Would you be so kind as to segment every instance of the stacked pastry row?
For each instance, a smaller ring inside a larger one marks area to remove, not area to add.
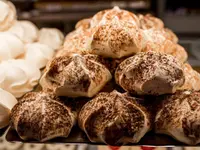
[[[16,11],[15,7],[12,3],[8,1],[0,0],[0,42],[0,102],[0,111],[2,111],[0,119],[0,128],[7,126],[9,123],[9,115],[12,108],[17,102],[16,98],[22,97],[25,93],[32,91],[38,83],[41,76],[41,69],[45,67],[47,62],[52,59],[53,56],[56,51],[63,43],[64,37],[62,33],[58,29],[48,28],[43,28],[39,30],[32,22],[26,20],[22,21],[17,20]]]
[[[96,14],[91,18],[83,20],[77,23],[76,30],[67,35],[63,46],[52,60],[47,65],[44,73],[40,81],[43,90],[39,92],[32,92],[25,94],[14,107],[11,114],[11,120],[12,126],[23,140],[35,139],[42,142],[58,137],[67,137],[71,131],[72,127],[77,124],[86,134],[91,142],[103,142],[107,144],[114,145],[132,143],[137,143],[148,131],[153,130],[157,133],[166,134],[171,136],[179,141],[192,145],[198,144],[200,140],[199,131],[199,110],[200,97],[199,88],[200,76],[189,64],[185,63],[187,58],[187,54],[183,47],[177,44],[178,40],[174,33],[164,27],[162,21],[157,18],[150,16],[136,15],[130,12],[116,8],[102,11]],[[86,99],[88,101],[84,104],[79,104]]]

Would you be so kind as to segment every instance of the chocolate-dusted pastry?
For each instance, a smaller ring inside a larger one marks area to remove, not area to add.
[[[112,77],[110,72],[109,71],[104,65],[99,62],[95,60],[97,56],[94,55],[92,59],[92,55],[86,55],[82,56],[78,54],[72,54],[72,55],[60,57],[53,59],[51,63],[47,65],[46,71],[41,79],[40,83],[43,88],[43,90],[51,91],[55,92],[57,96],[79,97],[83,96],[86,97],[92,97],[97,94]]]
[[[163,101],[161,107],[157,113],[155,120],[155,129],[156,133],[166,134],[181,142],[191,145],[195,145],[199,143],[200,143],[200,96],[200,92],[190,91],[181,91],[174,94],[175,95],[166,96]]]
[[[84,131],[91,142],[103,142],[110,145],[114,145],[130,143],[135,143],[139,142],[142,137],[151,129],[151,116],[147,108],[139,104],[136,100],[136,98],[130,96],[126,93],[122,94],[114,90],[113,92],[109,93],[100,93],[93,99],[85,104],[82,108],[80,112],[78,117],[78,121],[80,128]]]
[[[75,116],[72,112],[70,107],[68,107],[59,101],[61,100],[53,94],[52,93],[38,92],[30,92],[32,93],[27,93],[13,108],[11,112],[11,118],[12,124],[14,128],[17,132],[21,139],[26,140],[30,139],[34,139],[42,142],[58,137],[68,137],[69,134],[75,122]]]
[[[185,77],[185,81],[184,85],[179,88],[179,90],[190,90],[199,91],[200,89],[200,74],[191,67],[190,64],[186,63],[183,66],[184,73]]]
[[[114,19],[105,24],[96,27],[96,29],[93,33],[93,35],[91,41],[91,53],[99,55],[106,57],[115,58],[121,58],[127,56],[129,56],[135,53],[140,52],[142,48],[141,45],[142,35],[140,29],[135,25],[129,22],[124,21],[120,21],[120,19],[116,18],[114,18]]]
[[[155,17],[150,14],[146,14],[146,15],[139,14],[138,17],[140,24],[140,28],[143,29],[159,29],[159,30],[164,28],[164,24],[163,21],[158,18]]]
[[[121,63],[116,70],[115,75],[115,79],[117,84],[118,84],[125,90],[131,93],[136,93],[140,95],[146,94],[149,95],[158,95],[170,93],[174,93],[177,89],[183,85],[185,79],[183,71],[182,66],[173,56],[166,54],[159,53],[157,52],[150,51],[148,52],[143,52],[139,53],[134,56],[128,58]]]

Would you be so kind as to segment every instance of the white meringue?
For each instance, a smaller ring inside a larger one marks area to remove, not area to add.
[[[31,43],[36,41],[38,37],[38,33],[39,31],[38,29],[32,22],[28,21],[16,21],[15,24],[6,32],[9,32],[19,37],[23,42],[27,43]]]
[[[25,60],[17,59],[19,60],[13,60],[3,61],[0,65],[0,88],[6,90],[11,93],[16,97],[20,97],[27,92],[31,91],[32,90],[34,86],[38,84],[38,81],[41,75],[41,73],[39,69],[37,67]]]
[[[33,44],[28,44],[25,46],[26,52],[24,58],[26,60],[30,62],[30,63],[34,63],[37,67],[41,69],[41,68],[45,67],[48,61],[53,58],[54,53],[53,49],[46,45],[39,43],[31,43]]]
[[[16,98],[10,93],[0,88],[0,129],[5,127],[9,124],[10,118],[10,114],[11,110],[17,102]]]
[[[12,3],[8,1],[0,0],[0,15],[1,13],[0,18],[0,31],[4,31],[11,27],[14,22],[15,22],[16,18],[16,11],[15,7]]]
[[[1,32],[0,35],[0,61],[6,60],[18,57],[19,56],[24,53],[24,45],[23,43],[19,38],[14,35],[10,33],[5,33]]]
[[[39,31],[39,35],[38,42],[44,44],[45,44],[54,49],[55,50],[59,48],[63,43],[64,39],[64,36],[61,31],[55,28],[43,28]]]

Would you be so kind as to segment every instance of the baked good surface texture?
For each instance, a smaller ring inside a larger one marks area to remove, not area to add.
[[[179,92],[178,92],[173,95],[166,96],[163,101],[161,108],[157,113],[155,121],[155,129],[156,133],[166,134],[169,135],[177,140],[187,144],[190,145],[194,145],[200,143],[200,132],[199,134],[200,124],[199,122],[200,118],[200,112],[199,114],[200,108],[200,93],[195,91],[181,91]]]
[[[116,83],[120,85],[123,89],[129,92],[138,94],[143,95],[147,94],[148,95],[159,95],[176,92],[177,88],[181,87],[184,83],[185,79],[183,71],[182,66],[173,56],[166,54],[159,53],[151,51],[147,52],[142,52],[135,55],[124,60],[117,68],[115,72],[115,77]]]
[[[91,142],[103,142],[110,145],[114,145],[131,143],[135,143],[139,142],[142,137],[151,129],[151,120],[150,114],[146,108],[138,103],[137,104],[136,98],[130,96],[126,93],[125,95],[114,90],[113,92],[109,93],[100,93],[93,99],[84,105],[81,110],[78,117],[78,122],[80,127],[87,135]]]
[[[46,71],[40,81],[40,83],[43,88],[43,90],[50,90],[54,92],[59,96],[79,97],[82,96],[88,97],[92,97],[97,94],[112,77],[112,76],[108,69],[103,65],[97,61],[96,61],[90,57],[94,55],[86,55],[82,56],[78,54],[71,54],[73,55],[60,57],[53,59],[53,61],[47,66]]]
[[[68,137],[69,134],[75,122],[75,117],[70,108],[61,103],[59,98],[55,96],[55,95],[51,93],[39,92],[30,92],[32,93],[28,93],[21,99],[19,101],[14,107],[12,110],[11,115],[11,119],[12,125],[17,132],[20,137],[24,140],[30,139],[34,139],[43,142],[52,139],[56,137]]]

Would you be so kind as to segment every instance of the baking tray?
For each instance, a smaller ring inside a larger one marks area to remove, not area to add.
[[[139,141],[141,142],[134,144],[127,144],[127,146],[162,146],[166,147],[181,146],[189,146],[179,142],[168,136],[159,134],[156,134],[152,131],[148,133]],[[68,138],[57,138],[50,140],[46,142],[41,142],[47,144],[63,144],[61,143],[68,144],[82,144],[101,145],[106,145],[103,143],[93,143],[89,141],[85,133],[82,131],[76,126],[74,126]],[[6,140],[9,142],[14,142],[31,143],[36,143],[34,144],[42,143],[34,140],[29,140],[25,141],[20,139],[16,131],[15,130],[10,128],[6,135]],[[120,145],[115,145],[118,146]]]

